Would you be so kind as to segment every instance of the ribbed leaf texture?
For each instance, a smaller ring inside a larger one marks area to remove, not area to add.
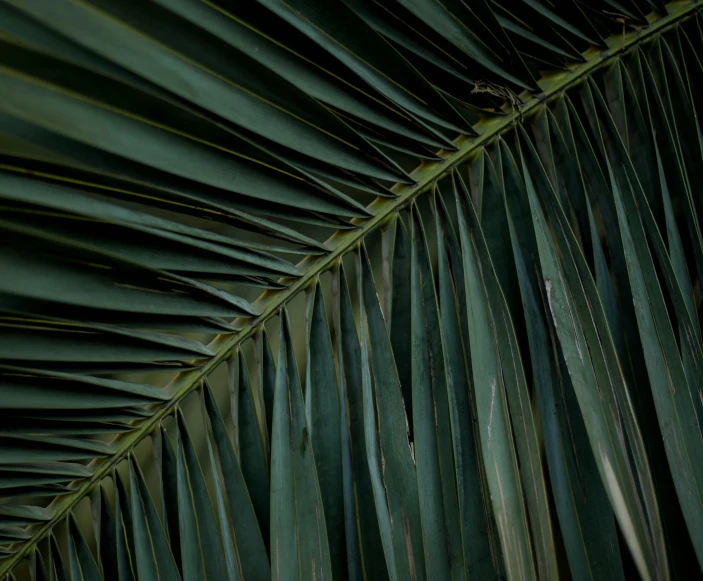
[[[0,0],[0,579],[48,581],[292,581],[691,580],[703,576],[703,341],[702,336],[703,222],[703,33],[698,3],[638,0]]]

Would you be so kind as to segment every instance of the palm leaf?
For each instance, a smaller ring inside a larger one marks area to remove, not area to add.
[[[703,468],[702,197],[698,195],[703,147],[700,123],[703,37],[700,6],[694,1],[378,0],[140,0],[0,0],[0,520],[0,578],[75,581],[310,579],[465,581],[469,579],[693,579],[703,574]]]

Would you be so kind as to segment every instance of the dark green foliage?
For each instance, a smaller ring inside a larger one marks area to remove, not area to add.
[[[703,335],[702,331],[703,237],[702,38],[700,8],[695,2],[486,0],[0,0],[0,578],[69,581],[340,581],[599,580],[700,578],[703,565]],[[82,511],[89,496],[93,521]]]

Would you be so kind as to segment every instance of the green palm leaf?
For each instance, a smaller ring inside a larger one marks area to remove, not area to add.
[[[703,32],[699,4],[693,1],[371,0],[0,0],[0,578],[67,581],[212,580],[455,581],[513,579],[695,579],[703,575],[703,316],[703,199],[697,191],[702,173]]]

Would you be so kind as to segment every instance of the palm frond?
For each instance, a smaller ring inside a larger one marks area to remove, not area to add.
[[[700,124],[703,40],[698,3],[643,0],[553,3],[533,0],[260,0],[246,4],[226,0],[0,0],[0,577],[68,580],[356,580],[577,579],[693,579],[703,570],[703,395],[701,308],[703,198],[697,193],[703,152]]]

